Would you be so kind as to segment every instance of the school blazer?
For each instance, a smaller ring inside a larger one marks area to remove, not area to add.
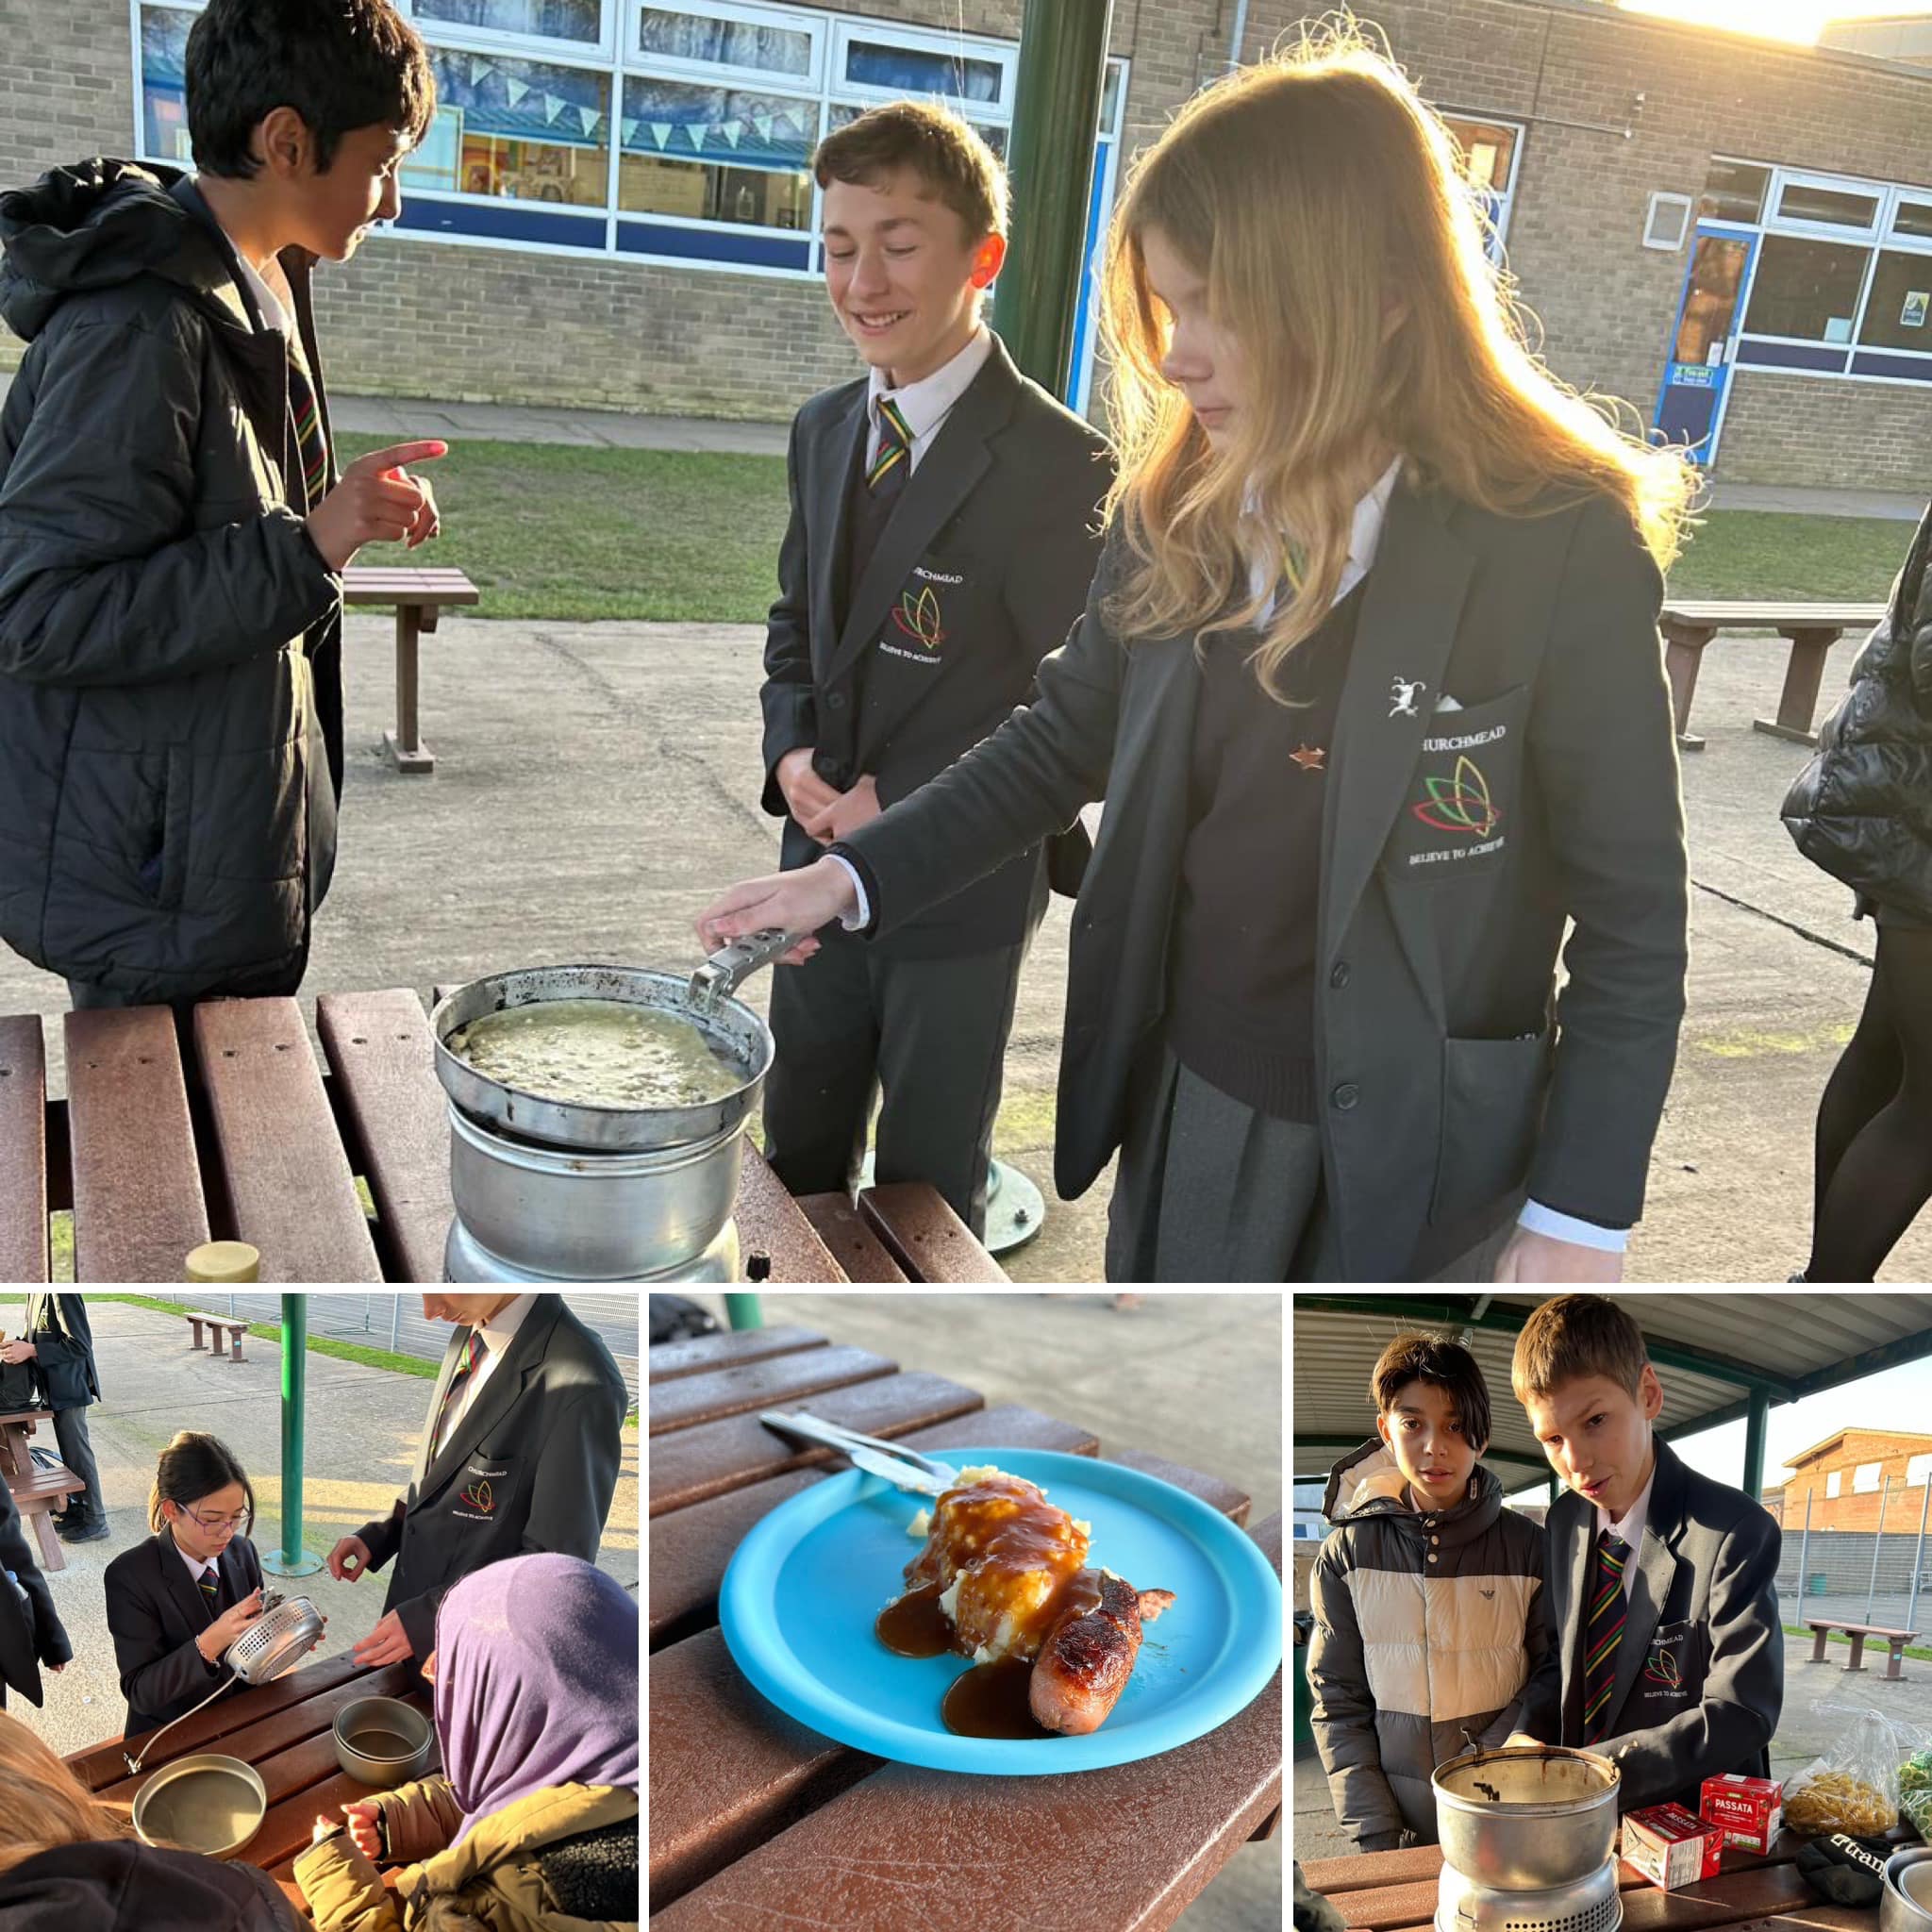
[[[127,1704],[124,1735],[134,1738],[189,1713],[226,1676],[224,1696],[244,1687],[222,1666],[208,1664],[195,1647],[195,1639],[224,1613],[209,1607],[165,1529],[114,1558],[104,1576],[108,1624],[113,1640],[121,1688]],[[237,1535],[219,1557],[217,1567],[225,1608],[261,1586],[264,1577],[252,1541]]]
[[[594,1560],[622,1458],[622,1431],[628,1402],[623,1377],[605,1344],[554,1294],[540,1294],[475,1401],[449,1434],[433,1463],[427,1454],[435,1416],[459,1358],[460,1329],[454,1330],[437,1380],[408,1491],[388,1513],[358,1530],[377,1571],[396,1558],[383,1608],[397,1610],[418,1664],[434,1650],[436,1610],[445,1591],[465,1575],[505,1557],[541,1550]]]
[[[1605,1751],[1621,1768],[1620,1810],[1675,1801],[1695,1814],[1702,1779],[1728,1773],[1769,1776],[1768,1748],[1782,1710],[1785,1646],[1775,1584],[1781,1547],[1780,1527],[1754,1498],[1687,1467],[1667,1443],[1654,1438],[1657,1460],[1651,1498],[1619,1654]],[[1568,1491],[1550,1507],[1545,1523],[1545,1570],[1558,1641],[1527,1692],[1524,1728],[1546,1741],[1581,1745],[1584,1692],[1579,1634],[1594,1557],[1596,1509],[1585,1497]]]
[[[1529,1194],[1551,1208],[1611,1226],[1640,1218],[1649,1152],[1673,1068],[1687,968],[1687,862],[1672,715],[1657,628],[1661,578],[1623,508],[1600,495],[1517,518],[1493,514],[1405,480],[1392,495],[1361,606],[1331,750],[1319,896],[1314,1030],[1324,1188],[1348,1280],[1425,1278],[1486,1237]],[[1038,698],[952,768],[843,843],[876,886],[874,931],[886,932],[1104,794],[1107,808],[1073,921],[1054,1160],[1062,1197],[1083,1193],[1122,1141],[1130,1075],[1163,1028],[1167,949],[1186,836],[1191,750],[1200,675],[1191,636],[1118,642],[1104,612],[1124,548],[1113,531],[1081,626],[1040,669]]]
[[[63,1664],[74,1655],[46,1580],[38,1564],[8,1487],[0,1479],[0,1569],[12,1576],[0,1575],[0,1708],[4,1708],[6,1689],[11,1687],[37,1707],[42,1705],[43,1686],[38,1663]]]
[[[841,791],[871,772],[883,805],[907,796],[1001,724],[1030,693],[1037,667],[1080,617],[1100,552],[1100,505],[1112,480],[1109,445],[1092,427],[1019,373],[996,335],[987,360],[948,415],[908,481],[868,567],[855,584],[842,583],[851,494],[868,441],[867,380],[858,379],[810,398],[794,418],[788,460],[791,511],[779,559],[780,596],[769,613],[763,707],[764,810],[785,819],[780,863],[787,870],[811,863],[824,852],[790,816],[774,770],[789,751],[813,745],[818,774]],[[900,924],[891,950],[907,956],[987,950],[1018,941],[1044,904],[1040,841],[1075,826],[1054,858],[1056,884],[1076,885],[1088,846],[1073,814],[1048,824],[964,891]]]

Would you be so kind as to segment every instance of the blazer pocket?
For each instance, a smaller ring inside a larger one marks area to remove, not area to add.
[[[1446,882],[1475,877],[1500,868],[1514,843],[1522,786],[1524,729],[1532,693],[1524,683],[1479,704],[1435,714],[1428,723],[1402,805],[1383,852],[1381,867],[1391,883]]]
[[[1657,1626],[1647,1649],[1635,1688],[1639,1707],[1663,1714],[1701,1699],[1704,1686],[1703,1630],[1696,1622],[1688,1620]]]
[[[1448,1038],[1442,1041],[1442,1099],[1441,1131],[1430,1221],[1449,1224],[1520,1187],[1527,1175],[1541,1125],[1549,1076],[1550,1039],[1547,1031],[1505,1040]]]
[[[460,1523],[490,1524],[503,1516],[516,1484],[516,1457],[491,1454],[479,1449],[467,1457],[462,1473],[448,1490],[442,1513],[450,1520]]]

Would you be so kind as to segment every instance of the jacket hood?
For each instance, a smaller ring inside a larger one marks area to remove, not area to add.
[[[1407,1499],[1407,1482],[1391,1451],[1377,1438],[1372,1438],[1334,1464],[1324,1497],[1324,1515],[1333,1524],[1385,1516],[1400,1523],[1419,1524],[1421,1519]],[[1478,1460],[1473,1471],[1463,1497],[1448,1508],[1436,1513],[1441,1528],[1453,1532],[1457,1541],[1477,1533],[1494,1522],[1503,1506],[1503,1487],[1494,1473]]]
[[[0,1923],[10,1932],[293,1932],[299,1923],[277,1887],[257,1868],[124,1840],[64,1845],[30,1857],[0,1876]]]
[[[185,178],[183,170],[97,157],[71,167],[51,169],[31,188],[7,191],[0,198],[0,317],[22,340],[32,341],[67,296],[118,286],[143,275],[157,275],[202,297],[232,282],[233,274],[216,234],[172,191]]]

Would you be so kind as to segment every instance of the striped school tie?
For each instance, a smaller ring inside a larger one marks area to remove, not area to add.
[[[1584,1735],[1586,1745],[1600,1742],[1606,1734],[1616,1673],[1617,1656],[1627,1615],[1627,1602],[1623,1590],[1624,1572],[1629,1552],[1627,1546],[1606,1529],[1598,1536],[1591,1605],[1585,1626]]]
[[[215,1611],[219,1593],[219,1583],[216,1575],[211,1570],[203,1572],[198,1579],[200,1588],[211,1613]]]
[[[305,512],[314,510],[327,492],[329,452],[315,390],[291,336],[289,358],[289,397],[303,474]]]
[[[867,474],[867,488],[876,495],[889,497],[899,493],[909,472],[912,435],[897,403],[883,395],[875,401],[879,433],[878,447]]]
[[[462,1391],[469,1384],[485,1349],[479,1332],[473,1329],[469,1334],[464,1359],[453,1374],[445,1393],[432,1436],[429,1460],[433,1462],[441,1451],[445,1429],[460,1399]]]

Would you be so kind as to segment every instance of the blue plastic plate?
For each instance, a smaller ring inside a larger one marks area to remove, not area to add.
[[[720,1624],[731,1654],[749,1681],[780,1709],[821,1734],[887,1759],[941,1770],[990,1774],[1049,1774],[1119,1765],[1162,1753],[1211,1731],[1241,1710],[1267,1686],[1281,1661],[1281,1585],[1266,1557],[1245,1534],[1206,1503],[1156,1478],[1091,1457],[1015,1448],[976,1447],[945,1452],[954,1467],[991,1465],[1041,1485],[1055,1504],[1093,1526],[1090,1558],[1142,1589],[1172,1589],[1177,1600],[1147,1630],[1131,1679],[1105,1724],[1088,1736],[1013,1741],[959,1737],[944,1727],[940,1707],[947,1688],[970,1664],[955,1656],[911,1660],[886,1651],[873,1630],[877,1612],[904,1589],[903,1571],[922,1545],[906,1527],[926,1500],[855,1470],[830,1477],[781,1505],[756,1526],[736,1551],[721,1587]]]

